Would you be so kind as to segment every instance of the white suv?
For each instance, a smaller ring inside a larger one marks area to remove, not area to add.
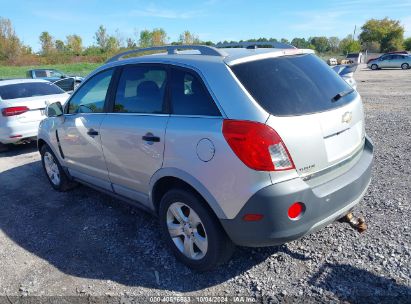
[[[157,50],[161,48],[142,49],[120,54],[89,75],[68,101],[64,109],[58,102],[47,107],[48,117],[40,124],[38,145],[45,170],[52,186],[58,190],[67,190],[78,182],[94,187],[125,201],[136,204],[158,216],[166,241],[179,259],[194,269],[207,271],[230,258],[235,244],[249,246],[269,246],[295,240],[347,214],[362,198],[370,182],[374,147],[365,135],[363,109],[360,95],[310,51],[297,49],[219,49],[203,46],[165,46],[166,53],[129,58],[134,53]]]

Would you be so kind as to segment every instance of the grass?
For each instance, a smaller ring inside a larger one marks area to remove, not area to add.
[[[101,63],[76,63],[72,64],[62,64],[50,65],[28,66],[0,66],[0,79],[5,78],[26,78],[26,71],[31,69],[38,68],[46,68],[57,69],[69,75],[85,76],[98,67],[102,65]]]

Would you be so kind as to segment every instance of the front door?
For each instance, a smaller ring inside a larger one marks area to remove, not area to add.
[[[65,158],[66,163],[71,175],[93,184],[107,189],[111,189],[110,183],[102,149],[101,140],[100,127],[106,116],[104,109],[105,102],[113,71],[111,69],[99,73],[91,78],[75,92],[68,102],[64,117],[64,121],[58,129],[58,135]]]
[[[112,106],[112,113],[108,113],[101,126],[100,130],[103,149],[111,182],[116,193],[139,201],[144,204],[148,204],[149,181],[152,176],[162,165],[163,160],[165,132],[169,116],[166,112],[165,101],[167,78],[167,69],[161,65],[152,65],[143,64],[139,65],[130,65],[123,67]]]
[[[379,66],[384,68],[388,68],[392,67],[392,55],[387,55],[383,57],[381,62]]]

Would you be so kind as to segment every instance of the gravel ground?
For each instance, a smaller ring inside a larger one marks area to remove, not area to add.
[[[256,249],[238,248],[232,260],[215,271],[202,274],[195,273],[176,261],[161,239],[156,220],[143,212],[128,206],[86,187],[80,187],[68,193],[60,193],[53,191],[43,173],[35,145],[20,146],[0,155],[0,302],[11,303],[18,296],[77,296],[69,299],[97,299],[118,302],[137,296],[191,296],[191,300],[202,302],[195,296],[250,296],[258,301],[272,302],[292,300],[306,301],[391,302],[411,302],[411,238],[410,234],[411,162],[411,71],[392,70],[370,71],[363,68],[356,71],[356,78],[364,101],[368,134],[375,143],[375,160],[372,185],[356,211],[367,219],[368,230],[361,235],[344,223],[335,223],[312,235],[282,246]]]

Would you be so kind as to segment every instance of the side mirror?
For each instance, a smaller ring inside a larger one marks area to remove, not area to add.
[[[45,112],[47,117],[55,117],[62,116],[63,114],[63,108],[61,103],[60,102],[57,102],[50,104],[46,106],[46,108]]]

